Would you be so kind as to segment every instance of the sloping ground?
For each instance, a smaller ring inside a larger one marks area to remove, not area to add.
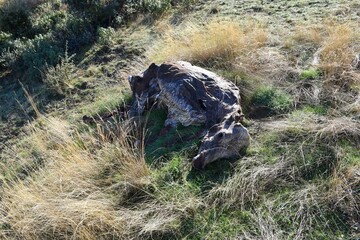
[[[7,129],[1,137],[0,171],[1,175],[0,230],[2,238],[17,239],[285,239],[359,239],[360,227],[360,117],[360,72],[356,58],[360,51],[358,34],[360,5],[353,1],[280,1],[192,1],[190,6],[167,9],[164,14],[144,14],[128,22],[125,27],[101,28],[94,42],[79,49],[73,57],[65,53],[60,63],[43,69],[42,81],[32,82],[6,71],[0,81],[1,111],[0,130]],[[106,123],[99,122],[90,126],[82,123],[83,115],[93,116],[114,110],[128,103],[130,96],[126,80],[127,75],[145,69],[151,61],[187,60],[215,71],[238,84],[242,92],[242,104],[248,119],[247,125],[252,137],[252,145],[241,159],[224,159],[211,164],[203,171],[193,171],[189,160],[196,154],[200,127],[174,129],[161,137],[161,131],[166,115],[165,111],[154,110],[136,125],[126,120],[113,119]],[[36,104],[32,106],[27,102],[17,78],[23,82]],[[145,139],[143,144],[133,144],[137,139]],[[62,5],[58,9],[66,12],[69,6]],[[20,127],[30,119],[30,124]]]

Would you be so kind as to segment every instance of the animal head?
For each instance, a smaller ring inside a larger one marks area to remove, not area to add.
[[[216,160],[223,158],[229,158],[239,156],[241,150],[247,148],[250,143],[250,136],[247,129],[239,122],[237,121],[238,117],[242,117],[235,113],[225,118],[223,122],[216,124],[210,128],[202,141],[197,155],[193,159],[192,164],[195,169],[202,169],[208,164]]]
[[[147,70],[146,69],[143,73],[137,74],[139,75],[129,76],[128,78],[132,92],[140,96],[144,91],[148,90],[150,81],[155,78],[156,78],[158,66],[154,63],[152,63]]]

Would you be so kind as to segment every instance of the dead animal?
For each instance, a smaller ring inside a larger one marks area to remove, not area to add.
[[[193,158],[193,167],[197,169],[202,169],[209,163],[221,158],[227,158],[237,156],[241,150],[248,147],[250,140],[249,134],[247,130],[241,123],[244,116],[240,104],[240,94],[237,86],[214,73],[186,62],[182,61],[170,63],[164,63],[159,65],[151,64],[148,69],[139,75],[129,76],[129,81],[133,95],[134,101],[129,114],[131,116],[141,115],[146,109],[155,105],[158,107],[166,107],[168,114],[165,123],[165,127],[176,127],[179,123],[184,126],[205,124],[208,130],[199,149],[198,155]]]

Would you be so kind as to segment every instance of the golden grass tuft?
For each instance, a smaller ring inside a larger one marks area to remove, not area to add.
[[[348,99],[349,91],[358,91],[360,87],[358,60],[359,56],[360,48],[358,44],[360,40],[360,36],[357,32],[359,25],[354,22],[349,22],[341,23],[328,20],[321,24],[295,27],[294,32],[284,41],[284,46],[292,52],[288,60],[292,61],[294,66],[299,66],[303,67],[302,74],[312,68],[319,73],[312,79],[301,79],[294,84],[292,91],[298,99],[297,102],[309,102],[313,104],[323,100],[331,102],[338,106],[342,106],[344,102],[349,102]]]
[[[320,62],[319,66],[322,71],[328,76],[337,75],[344,73],[343,72],[352,68],[352,64],[355,59],[359,47],[356,46],[356,42],[357,36],[353,27],[348,24],[330,24],[327,28],[327,36],[322,45],[320,49],[319,56]]]
[[[15,170],[13,178],[3,178],[4,185],[0,205],[0,224],[7,227],[1,229],[0,234],[3,238],[12,237],[27,239],[44,239],[61,238],[84,239],[115,238],[135,238],[172,231],[179,216],[177,208],[171,203],[161,203],[147,193],[146,188],[150,182],[149,177],[150,171],[146,164],[141,149],[136,149],[132,146],[134,138],[129,137],[132,130],[131,125],[126,122],[116,123],[116,127],[111,136],[105,136],[103,130],[87,131],[80,132],[66,122],[55,118],[41,118],[32,128],[32,149],[36,149],[43,154],[43,163],[37,167],[37,171],[26,171],[26,177],[19,178]],[[143,195],[144,202],[131,207],[129,204],[136,193]],[[13,158],[19,160],[24,157],[13,151]],[[132,195],[128,196],[130,187]],[[12,164],[17,165],[15,159]],[[119,188],[120,185],[127,188]]]
[[[149,59],[158,62],[170,60],[184,60],[203,65],[218,66],[225,66],[234,61],[239,55],[244,54],[266,45],[268,39],[268,35],[264,29],[259,24],[251,23],[243,26],[234,21],[218,20],[214,20],[206,24],[185,23],[182,26],[170,29],[156,48],[151,50],[149,54]]]
[[[324,34],[323,30],[320,26],[315,25],[311,26],[300,26],[296,27],[292,36],[292,39],[296,41],[297,43],[306,44],[313,44],[317,46],[319,46],[322,42],[324,38]]]

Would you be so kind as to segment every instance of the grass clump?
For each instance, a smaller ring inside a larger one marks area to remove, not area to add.
[[[295,28],[294,32],[291,37],[291,40],[295,41],[297,45],[298,44],[311,44],[315,46],[319,46],[322,42],[324,38],[324,32],[321,26],[317,25],[312,25],[310,26],[299,26]]]
[[[334,91],[348,92],[359,88],[358,74],[357,65],[359,48],[357,44],[359,40],[359,35],[355,32],[358,27],[356,23],[352,22],[324,21],[324,23],[306,27],[301,26],[295,29],[291,37],[291,45],[287,46],[293,56],[288,59],[294,62],[294,65],[302,65],[307,69],[300,73],[300,80],[320,80],[317,87],[319,90],[324,92],[323,96],[329,101],[335,101],[325,96],[329,96]],[[312,95],[312,89],[304,89],[305,94]],[[310,86],[308,82],[305,86]]]
[[[303,80],[309,80],[316,79],[320,77],[320,73],[319,70],[318,70],[314,68],[310,68],[310,69],[305,70],[300,73],[300,79]]]
[[[326,115],[329,109],[329,107],[327,106],[321,105],[318,105],[314,106],[304,106],[304,108],[302,110],[305,112],[312,113],[318,115]]]
[[[356,42],[356,36],[354,30],[350,25],[346,24],[339,24],[335,25],[330,25],[328,28],[328,36],[322,44],[319,55],[320,62],[319,66],[326,76],[339,75],[344,71],[352,69],[352,62],[354,61],[356,54],[356,46],[352,45]]]
[[[84,114],[91,116],[100,115],[104,114],[104,113],[113,111],[121,107],[125,106],[131,101],[132,97],[127,90],[122,86],[116,86],[114,87],[105,89],[101,92],[94,98],[92,103],[86,106],[84,106],[81,112]]]
[[[150,173],[141,151],[132,147],[131,128],[124,123],[119,123],[110,136],[105,136],[101,130],[94,133],[72,131],[71,126],[58,119],[47,118],[42,120],[39,126],[34,126],[32,130],[36,136],[37,141],[32,141],[33,145],[42,150],[44,162],[38,171],[27,172],[27,176],[24,180],[18,179],[16,174],[11,178],[3,179],[3,188],[0,206],[1,210],[1,233],[2,237],[45,238],[85,238],[89,239],[101,237],[138,237],[140,233],[144,235],[171,231],[174,222],[178,217],[176,211],[171,210],[171,205],[165,206],[153,199],[147,200],[141,208],[128,208],[125,203],[135,200],[134,194],[139,193],[149,182],[147,178]],[[22,159],[16,152],[12,152],[14,159]],[[150,224],[156,221],[156,225]]]
[[[144,0],[142,3],[144,10],[148,11],[154,14],[159,15],[163,13],[171,7],[171,1],[169,0],[159,0],[161,1],[155,0]]]
[[[214,20],[204,25],[205,26],[191,23],[185,24],[184,29],[174,29],[168,34],[164,36],[164,40],[160,43],[162,48],[156,49],[156,53],[150,54],[150,59],[157,61],[161,61],[173,59],[190,61],[190,62],[208,66],[219,66],[226,67],[240,55],[262,46],[264,46],[267,42],[267,34],[261,27],[255,24],[248,24],[252,26],[243,27],[238,23],[234,21],[218,21]]]
[[[276,89],[273,87],[267,87],[263,86],[265,87],[261,87],[255,91],[251,98],[251,105],[257,109],[256,111],[260,111],[261,110],[266,111],[263,115],[274,114],[280,114],[288,112],[291,109],[293,100],[291,96],[287,93],[278,89]],[[261,113],[259,112],[255,114],[257,114],[261,115]]]
[[[358,144],[360,143],[360,128],[359,121],[348,117],[340,117],[336,118],[330,119],[325,123],[327,124],[323,125],[318,129],[317,136],[318,137],[323,140],[330,143],[335,143],[341,140],[348,140]]]

